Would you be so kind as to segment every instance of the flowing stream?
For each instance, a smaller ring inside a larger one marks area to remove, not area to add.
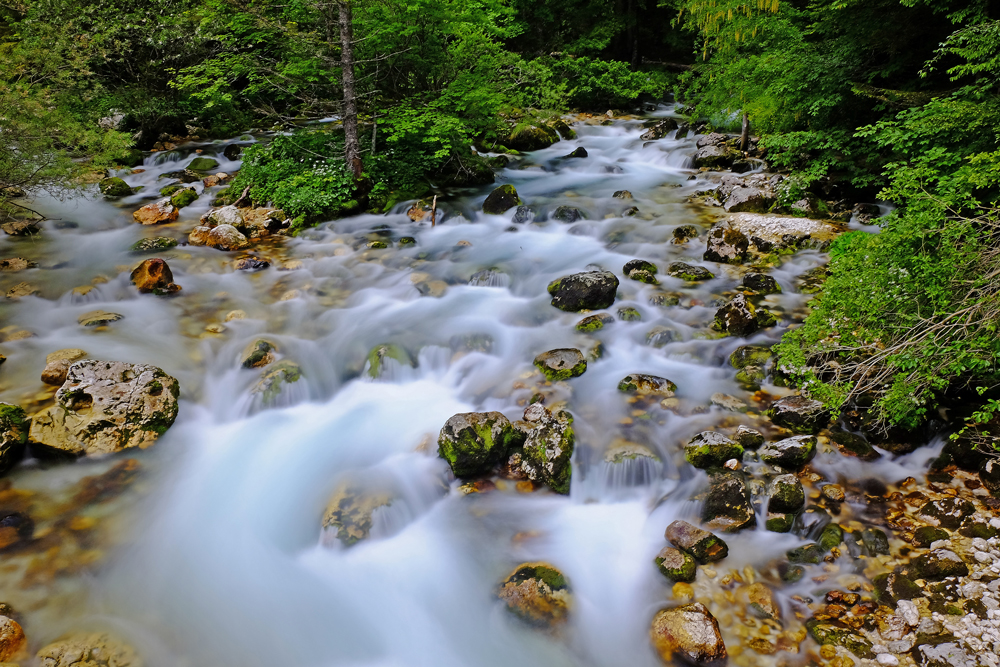
[[[673,595],[651,560],[665,543],[663,529],[675,518],[697,519],[706,475],[684,463],[681,448],[693,434],[721,425],[766,427],[758,400],[788,392],[768,385],[757,397],[739,387],[727,356],[742,343],[773,344],[789,324],[802,319],[809,296],[797,292],[797,276],[826,261],[819,251],[802,250],[771,271],[784,291],[764,301],[781,321],[748,339],[720,338],[709,329],[717,308],[739,283],[741,269],[702,262],[706,231],[718,215],[685,199],[705,183],[691,165],[695,138],[641,141],[641,119],[574,125],[579,136],[515,160],[498,174],[498,183],[511,183],[536,215],[531,224],[512,224],[513,211],[485,216],[480,208],[492,185],[439,200],[438,225],[410,221],[403,205],[388,215],[361,215],[326,223],[299,236],[260,243],[251,254],[272,260],[271,268],[256,273],[233,270],[235,254],[184,244],[154,256],[166,259],[183,291],[174,298],[138,294],[129,282],[131,243],[150,235],[184,239],[212,198],[204,195],[171,224],[151,228],[132,223],[131,213],[166,183],[158,176],[183,167],[199,148],[230,172],[240,165],[221,156],[225,146],[252,138],[191,146],[147,158],[143,172],[123,175],[139,193],[114,202],[93,194],[35,202],[48,218],[38,238],[1,238],[2,254],[37,260],[39,268],[4,277],[3,289],[23,280],[40,286],[41,294],[2,305],[4,322],[36,335],[3,344],[2,401],[42,404],[52,396],[37,380],[47,352],[82,347],[93,358],[155,364],[180,380],[182,402],[178,420],[153,448],[133,454],[144,470],[140,483],[98,519],[109,522],[109,545],[99,565],[34,588],[17,583],[22,571],[0,573],[1,596],[25,608],[26,630],[34,646],[79,628],[111,629],[137,647],[147,665],[334,666],[657,665],[648,637],[649,620]],[[521,492],[510,481],[487,493],[464,495],[436,451],[437,432],[453,413],[495,409],[516,420],[535,392],[573,412],[577,437],[571,493]],[[565,572],[575,599],[570,621],[555,637],[525,627],[493,596],[494,588],[518,563],[547,560]],[[347,549],[322,535],[319,524],[331,492],[346,477],[374,480],[392,491],[393,503],[376,511],[371,537]],[[590,335],[575,331],[581,316],[549,305],[548,282],[592,265],[607,268],[621,278],[613,323]],[[920,471],[935,449],[926,447],[909,456],[866,463],[823,449],[811,467],[830,482],[876,477],[890,484]],[[250,391],[262,372],[239,368],[242,349],[263,335],[304,372],[270,406]],[[120,461],[123,456],[55,465],[29,460],[8,476],[15,487],[51,495]],[[806,540],[764,531],[762,519],[757,529],[727,536],[731,554],[718,570],[761,569]],[[547,385],[531,364],[539,352],[569,346],[592,354],[599,343],[602,351],[581,377]],[[622,377],[637,372],[667,377],[678,385],[676,409],[636,406],[615,388]],[[389,342],[408,350],[415,365],[391,361],[378,381],[365,374],[368,350]],[[697,285],[663,275],[666,264],[679,260],[707,266],[717,277]],[[630,281],[620,271],[634,257],[660,266],[660,286]],[[79,326],[77,317],[96,308],[119,313],[123,319],[97,331]],[[656,456],[608,462],[606,452],[621,441],[642,445]],[[719,391],[748,403],[749,413],[728,412],[710,402]],[[576,206],[584,216],[570,225],[549,218],[559,205]],[[699,238],[673,244],[675,227],[697,225]],[[809,578],[780,590],[779,600],[810,592]],[[739,645],[735,623],[722,621],[727,645]],[[616,312],[634,307],[642,319],[623,321]],[[589,158],[561,158],[582,145]],[[617,190],[631,190],[632,201],[612,197]],[[385,240],[389,249],[367,248],[371,240]],[[664,105],[652,117],[672,114]]]

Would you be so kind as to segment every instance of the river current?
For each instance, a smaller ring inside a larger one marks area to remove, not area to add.
[[[39,268],[4,278],[4,289],[21,279],[39,285],[41,294],[2,305],[4,322],[36,335],[5,343],[0,401],[43,404],[48,395],[38,380],[47,352],[82,347],[91,358],[155,364],[180,380],[182,405],[176,423],[151,449],[133,454],[146,472],[107,516],[110,543],[98,565],[32,589],[10,568],[0,573],[1,597],[25,608],[25,628],[34,646],[76,629],[110,629],[137,647],[147,665],[426,667],[660,664],[648,640],[649,619],[672,598],[671,585],[653,565],[666,525],[676,518],[697,519],[706,475],[684,464],[681,447],[699,431],[743,423],[761,428],[759,399],[789,393],[768,384],[758,396],[741,389],[726,359],[739,344],[771,344],[804,314],[810,296],[798,293],[797,276],[827,261],[820,251],[802,250],[771,271],[783,290],[765,300],[780,324],[745,339],[719,337],[709,329],[717,307],[740,283],[739,269],[702,262],[706,231],[719,215],[686,199],[705,185],[705,175],[691,169],[694,137],[642,142],[642,118],[574,124],[578,136],[515,160],[498,174],[498,183],[511,183],[536,216],[529,225],[480,211],[490,186],[440,198],[437,225],[409,220],[406,204],[385,215],[363,215],[327,222],[298,236],[259,244],[253,254],[271,259],[271,268],[253,273],[233,270],[235,254],[183,244],[162,253],[183,292],[173,298],[139,295],[129,283],[130,245],[146,235],[184,239],[212,200],[207,194],[182,211],[178,221],[152,229],[133,223],[131,212],[154,197],[168,171],[182,168],[200,149],[231,173],[240,165],[221,156],[225,146],[255,139],[187,145],[148,157],[141,173],[122,174],[138,194],[111,202],[92,192],[34,203],[48,217],[38,238],[0,238],[1,254],[37,260]],[[577,441],[570,495],[520,491],[509,482],[487,493],[464,495],[436,451],[437,433],[450,415],[495,409],[516,420],[536,391],[550,404],[564,401],[574,416]],[[548,561],[565,572],[575,599],[570,621],[555,637],[524,626],[494,597],[494,588],[517,564],[528,561]],[[371,537],[347,549],[320,533],[323,509],[337,485],[347,477],[374,480],[392,490],[393,503],[376,511]],[[616,273],[622,281],[610,312],[617,321],[590,335],[574,329],[582,314],[557,311],[545,289],[551,280],[595,265]],[[891,482],[919,473],[937,448],[924,448],[911,455],[867,464],[823,448],[811,467],[831,481],[876,477]],[[261,372],[239,368],[241,350],[263,335],[304,372],[271,406],[250,393]],[[55,465],[28,460],[7,477],[16,486],[44,496],[110,468],[122,456]],[[719,569],[763,568],[805,539],[765,532],[762,519],[757,529],[726,536],[731,554]],[[637,407],[615,388],[629,372],[667,377],[678,385],[676,410]],[[595,356],[583,376],[548,386],[531,364],[537,353],[564,346]],[[364,373],[368,350],[389,342],[409,351],[413,367],[393,361],[377,381]],[[666,263],[679,260],[707,266],[717,277],[696,285],[662,275]],[[659,286],[630,281],[620,271],[633,257],[651,261],[661,268]],[[120,313],[124,318],[96,332],[76,324],[80,314],[98,309]],[[657,456],[609,462],[604,454],[622,441],[641,445]],[[728,412],[710,402],[716,392],[747,402],[749,413]],[[584,218],[569,225],[549,218],[560,204],[577,207]],[[675,227],[696,224],[700,238],[673,244]],[[809,592],[809,579],[779,591],[779,600]],[[722,623],[727,645],[738,645],[733,624]],[[639,311],[638,321],[617,318],[626,306]],[[561,158],[582,145],[589,158]],[[632,201],[612,197],[618,190],[631,190]],[[370,240],[386,240],[387,249],[367,248]],[[672,115],[669,105],[651,117]]]

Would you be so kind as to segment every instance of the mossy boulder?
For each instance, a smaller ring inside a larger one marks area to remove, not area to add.
[[[165,237],[154,237],[141,239],[130,246],[129,251],[137,254],[158,252],[172,248],[178,245],[177,241],[173,239]]]
[[[693,265],[678,261],[669,264],[666,271],[667,275],[690,282],[710,280],[715,278],[714,274],[704,267]]]
[[[744,276],[742,283],[744,288],[757,294],[768,295],[782,292],[780,286],[774,278],[765,274],[759,273],[749,273]]]
[[[670,580],[674,582],[693,582],[696,576],[696,563],[693,557],[689,554],[672,547],[665,547],[655,556],[654,561],[661,573]]]
[[[607,324],[613,323],[615,321],[613,317],[605,312],[600,314],[591,315],[584,318],[577,323],[575,327],[577,331],[588,333],[594,332],[602,329]]]
[[[132,194],[132,188],[122,179],[118,177],[109,177],[100,181],[98,185],[99,190],[104,196],[111,197],[118,197],[127,196]]]
[[[929,553],[921,555],[911,560],[909,568],[917,578],[933,581],[939,581],[949,577],[961,577],[968,576],[969,572],[968,566],[955,552],[945,549],[937,549]]]
[[[281,395],[292,385],[300,381],[304,375],[300,366],[290,361],[282,361],[275,364],[266,370],[251,391],[252,395],[260,395],[262,402],[266,405],[274,404]]]
[[[765,529],[771,532],[784,533],[791,532],[795,521],[796,515],[792,513],[776,513],[768,512],[765,519]]]
[[[170,203],[175,207],[179,209],[187,206],[197,200],[199,196],[196,190],[192,188],[185,188],[174,193],[170,198]]]
[[[590,271],[582,273],[568,275],[553,281],[548,285],[547,290],[552,297],[551,304],[564,311],[576,312],[582,310],[598,310],[610,307],[614,302],[619,284],[618,278],[609,271]]]
[[[70,365],[66,381],[56,394],[54,406],[34,416],[29,433],[30,440],[49,451],[75,455],[93,455],[113,453],[135,447],[144,449],[152,445],[173,423],[178,413],[179,386],[177,380],[155,366],[111,361],[85,360]]]
[[[21,407],[6,403],[0,403],[0,475],[4,474],[16,465],[23,456],[30,426],[25,413]]]
[[[728,546],[722,539],[708,532],[682,520],[676,520],[667,527],[665,534],[666,539],[677,548],[692,555],[698,562],[705,563],[715,562],[728,557]]]
[[[843,529],[839,524],[833,523],[829,523],[823,529],[817,541],[818,545],[824,554],[828,552],[835,547],[839,546],[844,540],[845,533]]]
[[[205,172],[215,169],[220,165],[216,159],[208,157],[197,157],[188,164],[187,169],[192,171],[201,172]]]
[[[773,443],[769,443],[760,449],[760,457],[762,461],[771,465],[779,466],[787,470],[797,470],[813,459],[816,453],[817,445],[817,440],[815,436],[803,435],[784,439]]]
[[[675,227],[672,232],[673,241],[672,242],[676,244],[682,244],[693,238],[697,238],[699,234],[699,228],[694,225],[680,225],[682,226]]]
[[[526,409],[524,423],[529,426],[521,428],[524,438],[521,468],[532,481],[545,484],[554,491],[564,495],[569,493],[572,473],[571,459],[575,446],[575,434],[572,427],[573,417],[567,412],[561,411],[554,414],[539,404],[535,404]]]
[[[555,129],[541,122],[528,120],[520,123],[512,130],[505,143],[507,147],[520,151],[531,151],[543,149],[560,140],[559,135]]]
[[[659,611],[652,620],[650,631],[651,642],[662,661],[669,665],[678,663],[691,664],[701,667],[720,667],[725,664],[728,654],[716,619],[704,605],[698,602]]]
[[[957,530],[967,518],[975,514],[975,506],[969,501],[959,498],[945,498],[925,503],[917,512],[931,523],[935,523],[949,530]]]
[[[774,424],[801,434],[815,434],[829,423],[830,413],[822,402],[802,396],[787,396],[773,403],[767,413]]]
[[[758,449],[764,442],[764,437],[760,432],[744,425],[740,425],[732,439],[746,449]]]
[[[504,184],[494,189],[487,197],[483,205],[483,212],[492,215],[498,215],[522,203],[514,186],[508,184]]]
[[[888,537],[885,532],[878,528],[872,527],[862,530],[862,542],[865,548],[866,553],[870,556],[883,555],[889,555],[890,551],[890,547]]]
[[[825,552],[817,543],[809,543],[788,551],[786,555],[790,563],[803,563],[816,564],[820,562]]]
[[[921,526],[914,531],[912,543],[916,546],[924,548],[928,547],[933,543],[940,540],[948,540],[952,537],[947,531],[941,528],[933,526]]]
[[[875,577],[873,581],[878,601],[883,604],[895,606],[899,600],[912,600],[923,596],[923,590],[909,578],[904,575],[895,573],[883,573]]]
[[[801,481],[791,473],[777,476],[771,480],[769,491],[768,513],[795,513],[802,509],[805,502],[805,495]]]
[[[736,349],[729,357],[730,364],[737,369],[742,369],[748,366],[752,366],[765,367],[772,358],[773,354],[769,347],[754,345],[744,345]]]
[[[728,460],[733,459],[741,460],[744,452],[743,447],[721,434],[713,431],[705,431],[694,436],[685,446],[684,450],[685,460],[697,468],[705,469],[723,466]]]
[[[438,440],[438,455],[449,463],[454,474],[458,477],[468,477],[488,473],[493,467],[506,459],[510,450],[523,444],[525,437],[523,433],[514,427],[503,414],[495,411],[482,413],[465,413],[457,414],[448,419],[440,432]]]
[[[517,567],[500,585],[497,591],[497,597],[505,603],[509,611],[529,625],[540,628],[552,628],[565,622],[570,612],[572,604],[572,596],[566,578],[558,569],[546,563],[525,563]]]
[[[722,471],[710,475],[710,486],[705,498],[702,509],[702,522],[710,528],[730,532],[737,532],[744,529],[750,529],[756,526],[756,517],[744,475],[737,471]]]
[[[727,225],[717,225],[711,229],[708,235],[708,246],[703,258],[708,261],[731,264],[741,264],[747,260],[749,247],[749,239],[744,233]]]
[[[730,335],[745,337],[759,330],[761,326],[757,317],[757,308],[740,293],[716,311],[714,327],[717,329]]]
[[[582,375],[587,370],[587,363],[586,359],[580,350],[573,348],[560,348],[541,353],[535,357],[534,364],[545,376],[548,380],[552,382],[565,380]]]
[[[398,345],[390,343],[377,345],[370,350],[366,358],[366,371],[370,378],[377,379],[383,377],[387,372],[388,368],[387,361],[392,360],[403,366],[415,367],[416,363],[405,349]]]

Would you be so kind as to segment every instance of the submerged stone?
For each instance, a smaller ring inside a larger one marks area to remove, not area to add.
[[[146,253],[157,252],[169,249],[178,245],[177,241],[173,239],[165,237],[154,237],[139,240],[129,247],[130,251],[136,253]]]
[[[667,527],[665,534],[666,539],[677,548],[691,554],[698,562],[705,563],[714,562],[724,559],[728,554],[728,546],[724,541],[711,533],[681,520],[676,520]]]
[[[416,365],[409,353],[403,347],[390,343],[378,345],[372,348],[369,352],[366,359],[367,369],[367,374],[372,378],[376,379],[382,377],[385,372],[386,364],[386,360],[392,359],[404,366],[415,367]]]
[[[775,600],[773,591],[765,584],[761,582],[756,582],[747,587],[746,592],[750,608],[760,617],[775,620],[780,620],[780,608]]]
[[[552,628],[565,622],[572,607],[572,595],[565,577],[558,569],[546,563],[526,563],[519,566],[503,581],[497,591],[497,597],[505,603],[509,611],[522,620],[532,626],[542,628]]]
[[[633,394],[643,396],[672,397],[677,389],[676,385],[668,379],[656,376],[644,374],[629,374],[618,383],[618,390],[625,393]]]
[[[459,413],[449,418],[441,430],[438,440],[438,455],[448,462],[454,474],[458,477],[467,477],[487,473],[496,465],[505,460],[510,449],[521,445],[524,441],[524,434],[516,429],[502,413],[497,412],[473,413]]]
[[[745,345],[737,348],[729,357],[730,364],[737,369],[741,369],[751,366],[755,366],[762,367],[766,366],[773,356],[769,347],[754,345]]]
[[[69,369],[66,382],[56,393],[56,405],[36,415],[32,421],[29,436],[32,442],[56,451],[77,455],[88,455],[114,453],[131,447],[148,448],[172,425],[177,415],[179,390],[177,380],[155,366],[111,361],[84,360],[73,364]]]
[[[271,363],[275,360],[275,353],[277,349],[271,342],[263,339],[258,339],[250,343],[243,351],[240,364],[243,369],[257,368],[261,368]]]
[[[557,207],[551,216],[552,219],[562,223],[571,223],[576,222],[584,217],[578,208],[570,206],[562,205]]]
[[[198,157],[188,164],[187,169],[194,171],[209,171],[218,167],[219,163],[216,159],[208,157]]]
[[[641,321],[641,314],[635,307],[623,307],[618,309],[618,316],[621,321]]]
[[[651,623],[650,635],[653,646],[664,663],[673,665],[677,661],[696,665],[700,667],[714,667],[723,665],[727,658],[727,650],[721,635],[718,622],[703,604],[697,602],[674,608],[662,610],[655,615]]]
[[[86,327],[92,327],[105,326],[111,323],[121,320],[124,316],[120,314],[101,310],[96,310],[84,314],[78,317],[78,323]]]
[[[831,432],[830,439],[836,444],[842,455],[856,457],[864,461],[873,461],[881,458],[881,454],[863,437],[846,431],[839,430]]]
[[[301,367],[290,361],[282,361],[271,366],[262,374],[261,378],[251,390],[252,394],[260,396],[264,405],[272,405],[282,393],[291,385],[301,380],[303,373]]]
[[[351,546],[369,537],[373,522],[373,514],[378,508],[389,506],[393,498],[387,493],[366,487],[350,480],[345,480],[338,485],[328,504],[322,520],[322,528],[328,530],[345,546]]]
[[[565,380],[582,375],[587,370],[587,361],[580,350],[572,348],[560,348],[541,353],[534,360],[534,364],[545,376],[551,382]]]
[[[765,274],[757,273],[747,273],[743,279],[743,287],[758,294],[772,294],[781,292],[780,286],[774,278]]]

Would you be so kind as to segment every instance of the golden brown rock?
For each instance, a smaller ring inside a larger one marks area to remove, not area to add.
[[[675,608],[662,610],[655,615],[651,624],[650,635],[654,648],[666,664],[673,664],[677,661],[701,666],[722,664],[727,657],[727,651],[721,635],[718,622],[705,606],[696,602]]]
[[[165,223],[175,221],[178,217],[179,209],[171,204],[170,198],[168,197],[144,206],[133,213],[134,220],[144,225],[149,225]]]
[[[131,281],[141,293],[151,293],[159,295],[173,294],[180,291],[181,287],[173,283],[173,276],[168,264],[163,260],[158,258],[146,259],[136,267],[130,275]]]
[[[24,650],[26,646],[26,637],[20,625],[12,619],[6,616],[0,616],[0,662],[6,662],[17,659]]]

